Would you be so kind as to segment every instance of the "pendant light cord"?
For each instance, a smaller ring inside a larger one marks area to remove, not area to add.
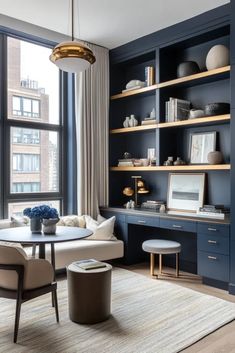
[[[74,41],[74,0],[71,0],[71,8],[72,16],[71,20],[72,26],[72,41]]]

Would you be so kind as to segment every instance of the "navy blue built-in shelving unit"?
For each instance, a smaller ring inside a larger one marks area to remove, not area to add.
[[[202,72],[206,72],[205,61],[207,53],[214,44],[224,44],[229,47],[231,43],[235,43],[235,0],[230,3],[178,24],[126,44],[110,51],[110,91],[111,95],[110,108],[110,167],[110,206],[121,206],[127,201],[122,193],[123,187],[132,184],[131,175],[142,175],[152,193],[143,199],[167,199],[167,186],[169,170],[165,170],[161,167],[168,156],[181,156],[184,160],[188,161],[188,153],[189,137],[192,132],[207,131],[217,131],[217,148],[223,152],[225,166],[209,167],[203,170],[207,176],[206,198],[205,202],[213,204],[218,203],[231,206],[230,270],[229,279],[231,293],[235,293],[235,172],[231,166],[235,165],[235,139],[231,138],[235,129],[235,105],[233,97],[235,98],[235,45],[231,44],[231,67],[222,68],[221,71],[203,74],[199,77],[192,77],[181,82],[172,80],[176,80],[176,68],[181,61],[194,60],[198,62]],[[231,114],[214,120],[201,122],[194,125],[173,124],[168,127],[164,126],[165,121],[165,103],[171,97],[175,97],[190,100],[195,108],[202,108],[208,103],[219,101],[231,103]],[[127,151],[131,153],[134,158],[146,158],[148,148],[156,148],[157,164],[156,168],[135,169],[129,171],[124,168],[116,168],[118,160]],[[156,85],[137,94],[120,94],[125,87],[126,83],[132,79],[138,79],[144,81],[144,68],[151,65],[155,67],[156,75]],[[124,130],[122,124],[125,117],[134,114],[141,120],[151,111],[154,106],[157,114],[157,122],[161,124],[145,130],[140,128]],[[190,167],[186,167],[184,173],[191,172]],[[200,171],[199,165],[195,173]]]

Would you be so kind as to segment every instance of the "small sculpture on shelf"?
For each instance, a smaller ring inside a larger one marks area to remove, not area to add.
[[[211,70],[215,69],[229,65],[230,60],[230,56],[229,49],[224,45],[219,44],[214,46],[209,50],[209,51],[206,58],[206,64],[207,70]]]
[[[165,166],[173,166],[173,157],[172,156],[168,157],[168,159],[162,164]]]
[[[124,128],[133,127],[137,126],[138,124],[138,120],[136,119],[134,114],[131,114],[130,117],[127,116],[124,121],[123,124]]]
[[[199,118],[205,116],[204,110],[200,109],[190,109],[189,114],[189,119],[194,119]]]
[[[128,91],[141,88],[145,86],[146,84],[145,82],[138,80],[135,79],[130,81],[126,84],[126,89],[122,90],[123,93]]]
[[[174,166],[185,165],[185,163],[180,157],[176,157],[178,158],[174,161]]]
[[[126,128],[130,127],[129,126],[129,122],[130,118],[127,116],[124,121],[123,123],[123,127]]]

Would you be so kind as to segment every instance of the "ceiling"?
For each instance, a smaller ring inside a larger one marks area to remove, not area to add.
[[[75,37],[112,49],[140,37],[197,15],[204,12],[229,2],[228,0],[123,0],[115,1],[113,0],[75,0]],[[69,0],[0,0],[0,8],[1,14],[16,18],[61,33],[71,35],[71,12]]]

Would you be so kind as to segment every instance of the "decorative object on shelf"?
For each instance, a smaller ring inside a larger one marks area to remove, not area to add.
[[[123,190],[123,194],[126,196],[132,196],[134,194],[134,190],[129,186],[125,187]]]
[[[206,58],[206,64],[207,70],[211,70],[215,69],[229,65],[230,59],[230,53],[228,48],[224,45],[219,44],[212,47],[209,51]]]
[[[149,193],[149,190],[146,188],[145,183],[142,179],[142,176],[132,176],[132,177],[134,180],[134,187],[135,203],[135,207],[138,207],[138,194],[145,194]]]
[[[154,107],[150,113],[150,119],[156,119],[156,112]]]
[[[135,167],[139,167],[142,166],[142,161],[141,163],[140,159],[135,159],[133,163]]]
[[[155,71],[153,66],[148,66],[146,67],[145,68],[145,81],[147,86],[150,86],[154,84],[155,83],[155,79],[154,78],[155,74],[154,70]]]
[[[143,118],[145,119],[141,121],[141,125],[147,125],[156,124],[157,123],[156,118],[152,119],[151,117],[145,117],[147,118]]]
[[[214,165],[221,164],[223,161],[223,156],[221,152],[219,151],[212,151],[208,153],[207,159],[209,164]]]
[[[141,208],[143,208],[157,211],[157,212],[159,211],[161,206],[166,204],[165,203],[165,202],[161,200],[148,200],[141,203]]]
[[[131,158],[131,154],[128,152],[124,152],[123,157],[125,159],[130,159]]]
[[[91,49],[86,45],[80,42],[74,40],[74,0],[71,0],[71,27],[72,41],[66,41],[62,42],[55,46],[50,56],[50,60],[57,66],[62,70],[68,72],[77,73],[83,71],[96,61],[96,59]]]
[[[174,161],[173,165],[174,163],[174,166],[185,165],[185,163],[180,157],[176,157],[178,158]]]
[[[138,120],[136,119],[134,114],[131,114],[129,120],[128,124],[129,122],[129,127],[134,127],[138,125]]]
[[[127,209],[134,209],[135,207],[135,202],[132,200],[131,200],[127,202],[125,206]]]
[[[157,162],[156,157],[154,157],[150,159],[150,166],[156,166]]]
[[[198,65],[195,61],[187,61],[180,63],[177,68],[177,77],[179,78],[192,75],[200,72],[200,69]]]
[[[123,127],[126,128],[130,127],[129,126],[129,122],[130,118],[127,116],[124,121],[123,123]]]
[[[124,90],[122,90],[122,92],[126,92],[127,91],[141,88],[145,87],[146,83],[142,81],[138,80],[132,80],[128,82],[126,86],[126,89]]]
[[[208,162],[207,157],[209,152],[214,151],[216,147],[216,133],[217,132],[214,131],[210,132],[206,132],[192,133],[190,136],[189,160],[190,165],[191,164],[207,164]]]
[[[216,131],[210,131],[206,132],[197,132],[190,135],[189,159],[189,164],[207,164],[208,162],[207,157],[209,152],[213,151],[215,150],[216,142]]]
[[[55,208],[51,208],[50,206],[46,205],[39,205],[41,206],[36,206],[32,208],[28,208],[24,209],[23,214],[28,217],[30,218],[30,226],[32,233],[41,233],[42,223],[43,219],[53,219],[57,220],[57,223],[59,221],[59,217],[58,212]]]
[[[162,164],[165,166],[173,166],[173,157],[172,156],[168,157],[168,159]]]
[[[168,178],[169,178],[168,182],[167,205],[168,210],[176,210],[190,212],[197,212],[198,209],[203,206],[204,198],[205,173],[200,173],[196,174],[190,173],[186,174],[178,173],[170,173]]]
[[[189,113],[189,119],[194,119],[199,118],[205,116],[205,114],[203,110],[201,109],[191,109]]]
[[[229,114],[230,112],[230,105],[231,104],[222,102],[216,103],[216,102],[214,103],[210,103],[205,106],[205,115],[208,116],[213,116],[218,115]]]
[[[142,164],[142,166],[148,166],[149,164],[149,159],[147,158],[141,158],[140,160]]]
[[[58,223],[59,219],[60,218],[51,218],[49,219],[43,219],[42,222],[43,233],[47,235],[52,235],[56,233],[56,224]]]
[[[165,213],[166,212],[166,208],[165,204],[162,204],[160,207],[159,212],[161,213]]]

